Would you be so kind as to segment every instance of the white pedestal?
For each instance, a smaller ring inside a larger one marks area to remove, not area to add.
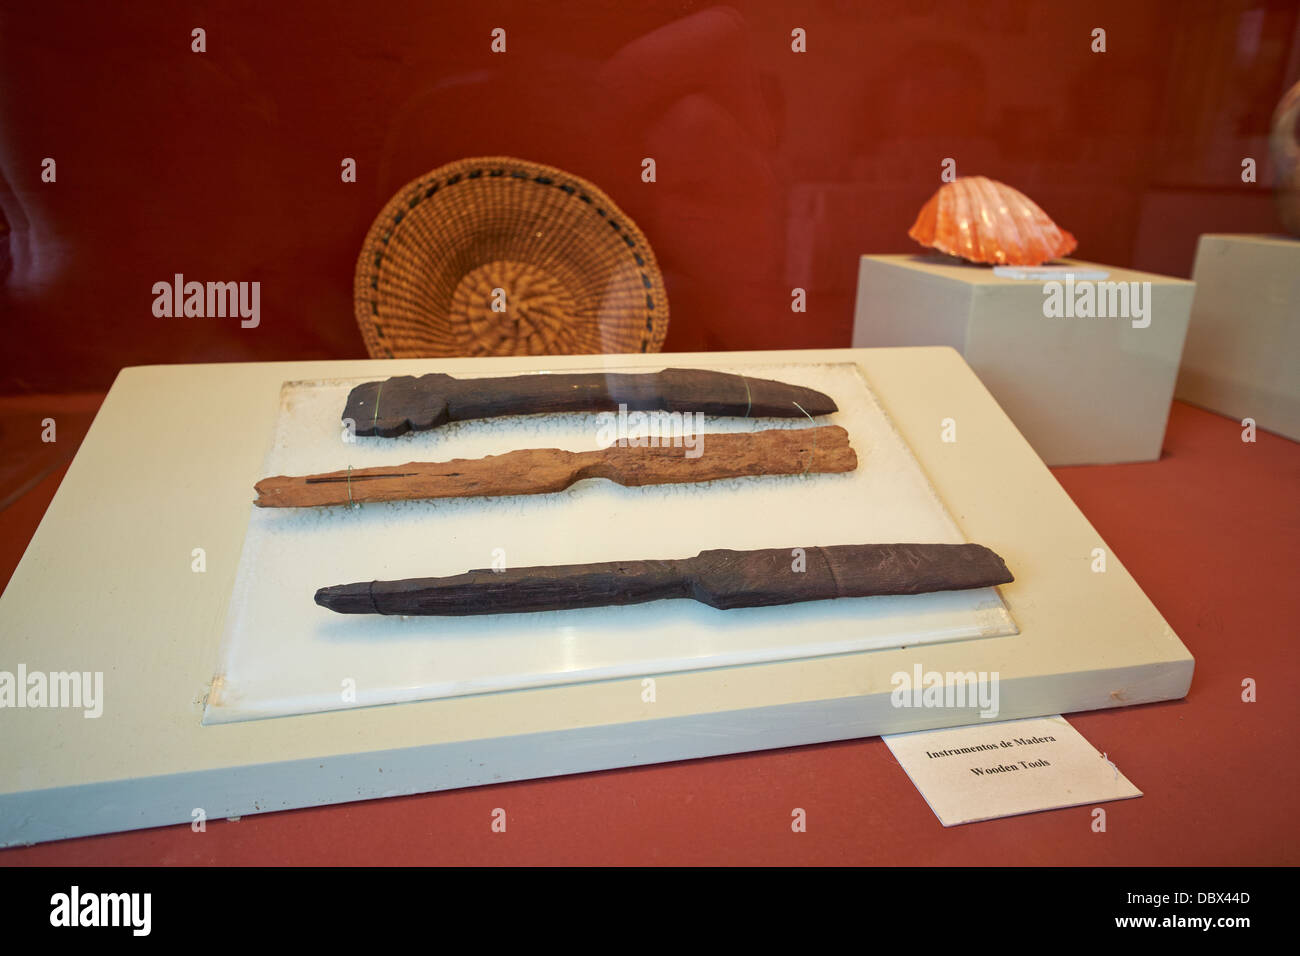
[[[1188,321],[1194,285],[1186,280],[1066,259],[1077,270],[1105,270],[1108,283],[1139,283],[1145,316],[1107,296],[1104,282],[1094,283],[1092,316],[1082,317],[1072,308],[1056,315],[1044,314],[1052,291],[1042,279],[1003,279],[990,268],[921,255],[881,255],[861,257],[853,336],[853,346],[947,345],[959,350],[1041,458],[1050,465],[1086,464],[1153,460],[1159,457]],[[1061,284],[1059,302],[1078,303],[1085,283]],[[1105,300],[1108,317],[1098,317],[1100,301]],[[959,422],[959,408],[951,416]]]
[[[1253,418],[1257,426],[1300,441],[1300,240],[1279,236],[1223,235],[1201,235],[1192,276],[1197,288],[1188,336],[1176,388],[1177,398],[1238,419]]]

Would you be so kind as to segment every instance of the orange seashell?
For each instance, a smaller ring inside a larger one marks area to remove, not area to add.
[[[1075,237],[1055,224],[1040,207],[1022,193],[1002,183],[980,176],[960,177],[942,186],[923,207],[908,234],[921,245],[974,262],[1002,265],[1037,266],[1048,260],[1069,254],[1078,246]]]

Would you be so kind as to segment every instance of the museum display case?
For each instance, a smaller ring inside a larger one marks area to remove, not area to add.
[[[1285,623],[1294,619],[1300,414],[1300,239],[1297,229],[1300,8],[1289,2],[1041,4],[867,3],[274,4],[209,10],[155,3],[83,6],[59,1],[7,10],[0,21],[0,313],[8,341],[0,384],[1,471],[0,862],[63,861],[103,833],[108,863],[144,830],[181,837],[226,819],[359,802],[356,813],[405,813],[394,799],[497,801],[553,785],[600,814],[599,786],[694,788],[724,758],[752,763],[778,794],[783,835],[821,797],[796,795],[816,774],[775,769],[811,753],[841,794],[863,786],[904,838],[948,862],[1295,863],[1294,847],[1271,840],[1288,802],[1242,779],[1229,788],[1187,746],[1291,754],[1295,707],[1256,702],[1258,679],[1280,698],[1297,670]],[[1105,808],[1150,830],[1104,860],[1093,843],[1085,814]],[[761,839],[709,837],[703,822],[693,841],[728,862],[792,861]],[[1237,814],[1228,835],[1198,844],[1179,837],[1201,798]],[[557,858],[590,863],[648,862],[652,836],[642,830],[603,857],[596,839]],[[988,829],[1050,827],[1057,855],[990,849]],[[841,843],[861,862],[900,862],[869,849],[845,813]],[[962,824],[987,856],[963,860],[947,839]],[[670,859],[710,863],[678,843]]]

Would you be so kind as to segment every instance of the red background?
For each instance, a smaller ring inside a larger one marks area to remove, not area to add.
[[[858,254],[910,250],[905,230],[938,183],[941,159],[954,157],[959,174],[987,174],[1025,190],[1080,239],[1079,257],[1188,276],[1198,234],[1208,231],[1275,231],[1266,138],[1271,109],[1300,72],[1300,12],[1293,0],[1105,2],[1077,10],[1055,3],[944,3],[933,0],[762,2],[721,8],[695,3],[308,2],[91,4],[43,0],[0,14],[0,264],[0,317],[5,335],[0,392],[98,389],[126,364],[356,357],[365,354],[351,311],[352,269],[363,235],[385,200],[407,181],[455,157],[506,153],[556,165],[597,182],[644,228],[661,260],[673,309],[667,350],[848,346]],[[233,319],[155,319],[151,287],[179,272],[200,281],[261,281],[261,326],[245,330]],[[1240,181],[1244,157],[1259,161],[1259,183]],[[342,158],[357,159],[358,183],[340,182]],[[507,29],[507,53],[488,50],[493,27]],[[808,313],[789,311],[795,286],[808,290]],[[1091,30],[1107,29],[1107,53],[1091,53]],[[207,53],[190,52],[193,27],[207,30]],[[792,28],[807,30],[807,54],[790,50]],[[641,159],[657,161],[658,182],[641,183]],[[39,180],[44,157],[57,160],[57,183]]]

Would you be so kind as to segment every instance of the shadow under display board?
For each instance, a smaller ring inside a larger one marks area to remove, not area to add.
[[[603,479],[586,479],[557,494],[365,503],[358,507],[252,509],[215,676],[203,718],[207,724],[506,690],[1016,634],[1015,624],[996,588],[819,601],[790,605],[719,610],[684,598],[636,605],[466,617],[339,615],[312,602],[316,588],[345,582],[454,575],[471,569],[689,557],[707,549],[791,549],[850,543],[960,543],[966,540],[854,363],[747,365],[732,372],[818,389],[835,399],[840,411],[817,421],[845,427],[860,464],[850,473],[735,478],[702,483],[625,487]],[[350,389],[367,379],[285,382],[264,474],[291,475],[494,455],[528,447],[588,451],[619,437],[616,414],[549,414],[459,422],[393,439],[360,437],[347,442],[339,419]],[[811,421],[712,417],[686,429],[709,433],[812,427]],[[658,371],[660,364],[611,369],[618,372]]]

